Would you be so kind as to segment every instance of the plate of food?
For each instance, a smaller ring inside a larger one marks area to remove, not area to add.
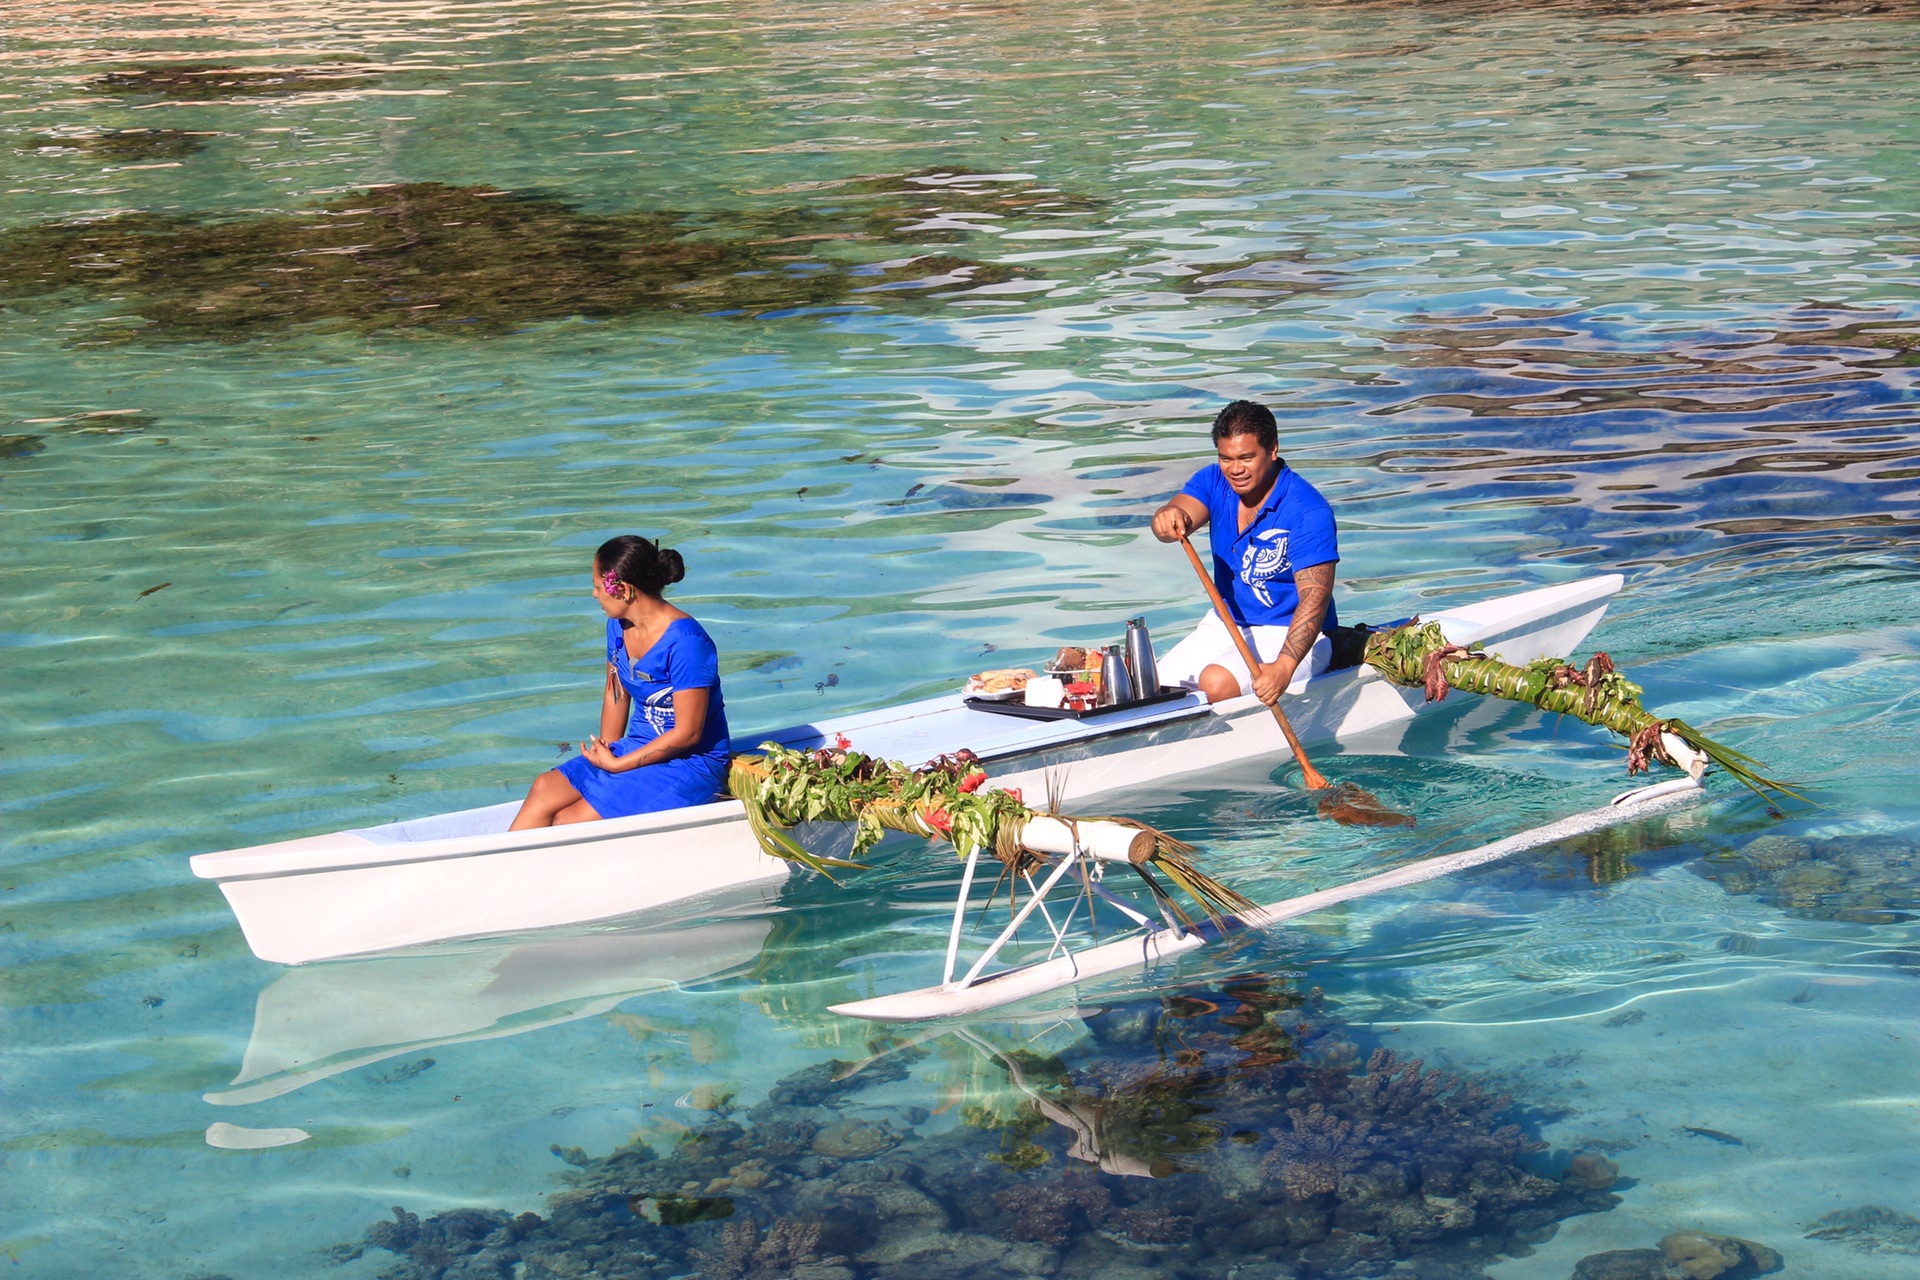
[[[968,680],[964,692],[968,697],[992,700],[1009,701],[1022,697],[1028,681],[1036,677],[1036,673],[1029,668],[991,670],[976,674]]]
[[[1099,650],[1088,650],[1073,646],[1065,646],[1045,666],[1047,674],[1069,681],[1085,678],[1086,673],[1097,673],[1100,668]]]

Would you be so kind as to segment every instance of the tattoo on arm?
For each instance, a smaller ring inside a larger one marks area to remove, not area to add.
[[[1320,633],[1326,614],[1334,581],[1334,563],[1328,562],[1297,571],[1295,583],[1299,598],[1283,652],[1299,663],[1305,660]]]

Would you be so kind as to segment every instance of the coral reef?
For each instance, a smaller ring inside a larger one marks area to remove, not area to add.
[[[280,96],[361,88],[373,84],[375,78],[352,66],[291,68],[241,67],[228,64],[177,64],[106,73],[90,83],[97,91],[126,96],[158,96],[177,101],[208,101],[234,97]]]
[[[1372,1124],[1368,1121],[1352,1122],[1326,1113],[1322,1104],[1317,1103],[1305,1110],[1293,1109],[1288,1112],[1290,1127],[1275,1134],[1275,1146],[1262,1165],[1269,1176],[1277,1175],[1289,1195],[1298,1200],[1336,1191],[1340,1178],[1368,1158],[1380,1141],[1371,1136]]]
[[[1690,1280],[1715,1280],[1722,1277],[1734,1280],[1775,1270],[1780,1266],[1780,1257],[1765,1246],[1752,1241],[1696,1231],[1669,1234],[1657,1243],[1663,1256]]]
[[[759,1224],[749,1221],[731,1224],[722,1231],[719,1249],[712,1251],[693,1249],[703,1280],[784,1280],[838,1265],[840,1258],[818,1258],[818,1246],[822,1231],[820,1225],[777,1220],[763,1230]]]
[[[920,1055],[913,1052],[898,1052],[861,1065],[832,1059],[806,1067],[777,1082],[770,1091],[766,1102],[753,1113],[762,1116],[781,1109],[800,1110],[824,1107],[860,1090],[906,1079],[911,1065]],[[803,1117],[786,1116],[786,1123],[806,1123]]]
[[[1194,1227],[1190,1216],[1148,1206],[1124,1207],[1115,1204],[1111,1190],[1087,1176],[1063,1176],[1041,1184],[1013,1186],[993,1194],[993,1202],[1011,1216],[1005,1230],[1015,1238],[1063,1247],[1089,1231],[1115,1231],[1140,1244],[1176,1243],[1189,1237]]]
[[[1782,1261],[1776,1252],[1756,1242],[1698,1231],[1673,1233],[1661,1239],[1657,1248],[1608,1251],[1584,1257],[1576,1266],[1571,1280],[1747,1280],[1780,1269]]]
[[[1629,1250],[1614,1250],[1588,1255],[1577,1262],[1571,1280],[1680,1280],[1679,1274],[1657,1249],[1633,1249]]]
[[[1805,1238],[1841,1243],[1859,1252],[1913,1255],[1920,1256],[1920,1218],[1882,1206],[1868,1205],[1859,1208],[1832,1212],[1819,1219]]]
[[[1697,864],[1698,873],[1717,882],[1729,893],[1751,894],[1796,916],[1881,925],[1920,916],[1920,846],[1893,834],[1806,838],[1770,833],[1751,840],[1728,855]]]
[[[810,1149],[818,1127],[807,1119],[771,1119],[756,1126],[754,1131],[758,1150],[764,1157],[775,1158],[788,1157]]]
[[[0,236],[0,297],[17,298],[73,292],[125,300],[138,324],[121,319],[88,340],[244,340],[308,324],[364,332],[394,330],[494,335],[565,317],[607,318],[651,312],[746,313],[872,300],[902,290],[939,295],[1010,279],[1022,269],[979,264],[951,255],[896,251],[923,236],[932,209],[997,210],[996,216],[1039,216],[1051,205],[1030,191],[945,187],[932,194],[901,178],[850,195],[842,207],[728,214],[651,210],[614,214],[588,212],[549,196],[429,182],[395,184],[349,193],[308,209],[210,221],[143,213],[23,228]],[[966,221],[936,220],[948,241],[973,229]]]
[[[111,160],[164,160],[184,158],[205,148],[207,139],[217,134],[157,128],[136,128],[85,134],[36,136],[16,144],[21,150],[42,151],[75,151]]]
[[[814,1153],[840,1159],[863,1159],[890,1149],[900,1141],[888,1126],[856,1118],[848,1118],[828,1124],[817,1132],[811,1144]]]
[[[1563,1180],[1572,1185],[1591,1190],[1603,1190],[1613,1185],[1618,1179],[1618,1165],[1597,1152],[1579,1152],[1572,1157]]]
[[[1541,1144],[1528,1138],[1516,1124],[1501,1124],[1498,1119],[1512,1108],[1510,1096],[1490,1094],[1471,1082],[1433,1070],[1422,1073],[1424,1063],[1418,1059],[1401,1065],[1391,1049],[1375,1049],[1363,1074],[1346,1086],[1346,1105],[1361,1115],[1369,1116],[1385,1137],[1404,1150],[1446,1150],[1463,1159],[1510,1159],[1517,1153],[1539,1149]]]
[[[903,1081],[928,1050],[894,1046],[864,1064],[821,1062],[784,1078],[744,1114],[708,1112],[669,1149],[635,1141],[602,1156],[571,1152],[542,1217],[461,1210],[422,1221],[403,1211],[371,1229],[362,1245],[396,1254],[385,1280],[465,1280],[513,1275],[525,1280],[662,1280],[695,1273],[713,1280],[985,1280],[1165,1273],[1201,1280],[1251,1275],[1337,1280],[1379,1275],[1403,1259],[1419,1274],[1473,1280],[1494,1256],[1525,1252],[1565,1217],[1612,1207],[1610,1161],[1577,1157],[1557,1181],[1530,1166],[1538,1141],[1512,1118],[1506,1096],[1375,1047],[1359,1064],[1361,1034],[1279,980],[1260,979],[1198,997],[1122,1006],[1087,1019],[1089,1038],[1066,1059],[995,1047],[971,1033],[946,1045],[965,1077],[1001,1076],[963,1110],[964,1124],[927,1132],[928,1112],[894,1104],[880,1119],[867,1091]],[[1671,1242],[1682,1260],[1648,1249],[1664,1280],[1686,1280],[1722,1247]],[[1720,1280],[1739,1280],[1761,1254],[1748,1249]]]
[[[464,1209],[452,1210],[422,1222],[419,1217],[395,1205],[392,1221],[375,1224],[366,1234],[365,1245],[405,1256],[408,1267],[394,1275],[441,1277],[468,1257],[485,1249],[507,1247],[531,1234],[541,1223],[537,1215],[527,1214],[514,1218],[504,1213]],[[338,1261],[360,1256],[361,1249],[339,1250]]]
[[[1543,1146],[1515,1124],[1502,1122],[1512,1100],[1413,1061],[1402,1063],[1390,1049],[1375,1049],[1361,1074],[1350,1076],[1339,1070],[1313,1069],[1288,1094],[1309,1103],[1288,1107],[1259,1168],[1264,1182],[1300,1205],[1295,1223],[1323,1226],[1329,1238],[1343,1233],[1397,1257],[1434,1240],[1471,1237],[1500,1221],[1519,1238],[1564,1216],[1613,1203],[1602,1190],[1576,1181],[1553,1182],[1529,1170],[1520,1159]],[[1336,1270],[1324,1256],[1317,1265]]]
[[[1498,1123],[1500,1115],[1512,1105],[1508,1097],[1491,1095],[1474,1085],[1434,1070],[1423,1073],[1419,1059],[1402,1065],[1390,1049],[1376,1049],[1357,1078],[1321,1071],[1314,1087],[1325,1099],[1303,1108],[1288,1108],[1286,1125],[1274,1132],[1274,1147],[1262,1166],[1298,1200],[1335,1191],[1342,1177],[1378,1154],[1413,1170],[1426,1155],[1467,1167],[1483,1160],[1511,1161],[1518,1154],[1540,1148],[1515,1125]]]

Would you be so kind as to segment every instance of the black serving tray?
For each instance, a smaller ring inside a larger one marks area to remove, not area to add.
[[[1164,689],[1149,697],[1111,706],[1097,707],[1084,711],[1027,705],[1018,701],[1001,701],[972,697],[964,698],[965,706],[979,711],[1034,720],[1091,720],[1119,712],[1174,701],[1187,697],[1191,691],[1183,688]]]

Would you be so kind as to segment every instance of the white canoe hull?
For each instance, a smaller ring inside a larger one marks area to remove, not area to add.
[[[285,964],[381,952],[440,940],[490,936],[620,917],[698,898],[715,890],[784,880],[792,866],[759,850],[738,802],[732,800],[659,814],[519,833],[506,832],[515,803],[193,857],[194,875],[218,882],[256,956]],[[799,747],[822,745],[842,733],[868,753],[912,762],[968,746],[980,753],[997,786],[1022,787],[1033,803],[1045,798],[1050,779],[1068,810],[1091,798],[1170,779],[1255,765],[1270,769],[1286,758],[1287,746],[1269,710],[1250,696],[1209,708],[1196,697],[1186,701],[1125,710],[1090,721],[1026,721],[967,709],[956,695],[739,740],[744,746],[768,739]],[[1623,579],[1608,575],[1482,602],[1434,616],[1454,643],[1477,643],[1510,662],[1571,654],[1598,622]],[[1304,745],[1361,739],[1410,720],[1423,706],[1421,691],[1399,689],[1365,667],[1332,672],[1299,685],[1284,705]]]
[[[440,940],[498,935],[625,916],[739,886],[784,881],[791,865],[759,850],[737,802],[729,801],[662,814],[519,833],[495,832],[382,845],[352,832],[194,857],[194,874],[218,881],[255,956],[285,964],[379,952]],[[494,817],[503,829],[518,806],[514,803],[457,816]]]

